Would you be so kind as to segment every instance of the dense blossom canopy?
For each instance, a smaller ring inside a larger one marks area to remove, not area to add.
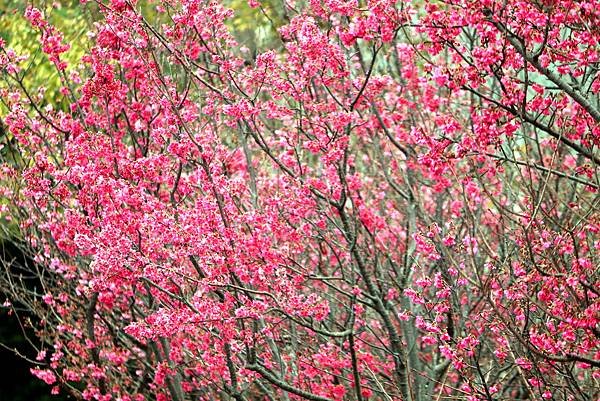
[[[248,1],[273,24],[274,41],[250,50],[233,27],[237,12],[218,0],[82,1],[80,6],[93,17],[79,64],[65,61],[70,46],[49,18],[54,9],[26,8],[25,17],[38,34],[40,50],[61,81],[60,98],[48,102],[43,91],[27,87],[28,59],[0,40],[3,115],[2,211],[5,221],[14,221],[35,265],[5,268],[0,286],[16,309],[27,308],[42,344],[33,374],[83,400],[319,400],[597,400],[600,386],[599,179],[600,152],[600,0],[327,0]],[[44,286],[33,291],[22,279],[24,268]]]

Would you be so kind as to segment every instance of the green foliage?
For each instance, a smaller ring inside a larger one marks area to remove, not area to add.
[[[83,37],[89,29],[89,24],[82,8],[77,6],[78,1],[74,0],[51,3],[43,0],[23,1],[0,0],[0,35],[6,42],[8,48],[12,48],[18,55],[28,55],[28,59],[23,62],[21,75],[23,79],[23,83],[30,93],[38,93],[43,88],[45,89],[44,102],[51,104],[55,107],[60,107],[62,96],[59,91],[62,84],[57,70],[42,52],[39,39],[40,33],[32,27],[24,17],[25,8],[30,5],[43,10],[49,22],[63,33],[65,42],[70,44],[70,50],[62,55],[62,59],[69,64],[67,72],[77,67],[80,59],[85,51]],[[5,109],[0,108],[0,117],[5,113]]]
[[[240,45],[245,46],[249,49],[251,55],[256,55],[258,49],[278,48],[281,44],[277,29],[285,24],[288,18],[282,1],[278,0],[264,0],[260,2],[260,6],[256,8],[249,7],[248,0],[227,0],[224,5],[234,10],[235,14],[228,24]]]

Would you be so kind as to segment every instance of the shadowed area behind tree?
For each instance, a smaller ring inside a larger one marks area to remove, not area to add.
[[[49,395],[49,387],[30,373],[31,363],[20,356],[35,359],[36,351],[24,335],[22,326],[14,313],[10,313],[5,307],[0,312],[0,344],[4,344],[0,349],[0,401],[58,401],[70,399],[65,393],[55,396]],[[13,262],[19,263],[25,260],[23,253],[13,244],[9,242],[3,242],[0,251],[0,259],[3,264]],[[33,335],[29,332],[29,341],[37,341]],[[0,293],[1,299],[4,303],[5,295]],[[25,318],[25,314],[20,314],[21,319]],[[21,356],[14,353],[14,348]],[[31,280],[31,286],[36,285]]]

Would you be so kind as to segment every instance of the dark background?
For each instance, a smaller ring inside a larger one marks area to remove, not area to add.
[[[69,399],[66,394],[54,396],[50,394],[51,387],[32,375],[30,370],[34,365],[15,354],[11,349],[17,349],[20,354],[35,361],[36,351],[26,339],[21,326],[15,314],[10,312],[8,308],[0,307],[0,401],[61,401]],[[28,263],[32,263],[12,241],[0,241],[0,269],[19,270],[18,266]],[[6,296],[0,290],[0,305],[6,300]],[[33,276],[27,283],[34,287],[37,283]],[[30,341],[36,343],[36,338],[28,332]],[[25,311],[18,315],[22,318],[26,317]]]
[[[31,364],[5,348],[1,346],[0,351],[0,401],[62,401],[68,399],[66,394],[55,396],[50,395],[50,387],[40,380],[34,377],[30,372]],[[5,308],[0,314],[0,343],[12,348],[16,348],[22,354],[33,359],[35,358],[35,353],[30,344],[26,342],[17,320],[14,316],[9,316]]]

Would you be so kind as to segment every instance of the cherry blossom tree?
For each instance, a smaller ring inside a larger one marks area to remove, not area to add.
[[[407,400],[596,400],[600,394],[599,174],[600,114],[600,2],[593,0],[320,1],[248,2],[274,24],[271,47],[250,51],[234,33],[236,11],[215,0],[109,0],[79,4],[94,20],[80,65],[64,61],[69,45],[47,16],[53,11],[29,7],[24,15],[38,34],[41,51],[61,79],[61,98],[51,102],[27,86],[28,58],[1,42],[2,100],[7,111],[3,118],[2,210],[5,221],[19,227],[19,237],[35,264],[24,266],[6,263],[0,286],[8,298],[5,306],[29,311],[36,335],[43,341],[33,375],[83,400]],[[38,279],[42,289],[26,285],[23,270]]]

